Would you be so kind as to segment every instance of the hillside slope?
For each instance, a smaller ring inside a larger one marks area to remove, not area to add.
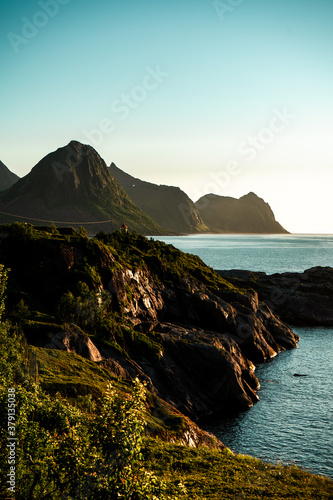
[[[12,172],[5,166],[3,162],[0,161],[0,192],[5,190],[9,188],[19,180],[19,178],[16,174]]]
[[[112,176],[104,161],[92,147],[72,140],[67,146],[58,149],[45,157],[26,175],[5,192],[0,194],[0,211],[16,215],[18,220],[39,223],[46,221],[58,221],[63,225],[85,226],[90,233],[94,233],[100,230],[113,230],[118,228],[124,223],[132,230],[136,230],[145,234],[165,234],[167,231],[136,207],[117,181]],[[12,222],[16,218],[0,214],[0,222]]]
[[[206,232],[208,229],[204,224],[193,202],[180,188],[171,186],[159,185],[143,181],[132,176],[119,169],[113,162],[109,168],[112,174],[119,182],[134,203],[162,226],[173,232],[180,233]]]

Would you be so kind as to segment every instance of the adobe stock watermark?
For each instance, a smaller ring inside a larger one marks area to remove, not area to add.
[[[149,66],[145,67],[146,73],[139,84],[135,86],[127,93],[123,93],[111,103],[110,109],[113,114],[118,117],[120,121],[126,120],[134,110],[138,108],[140,104],[148,98],[149,94],[158,88],[163,83],[165,79],[169,77],[169,73],[162,71],[159,65],[154,68]],[[105,135],[114,132],[116,128],[115,120],[108,117],[101,119],[98,126],[90,130],[83,130],[82,132],[91,144],[95,147],[99,146],[104,139]]]
[[[261,153],[273,142],[277,136],[286,130],[298,116],[292,113],[285,106],[281,109],[273,108],[273,115],[269,120],[267,125],[254,134],[249,136],[238,145],[237,152],[239,156],[243,157],[249,163],[253,162],[257,157]],[[217,172],[209,172],[210,181],[202,186],[202,189],[195,191],[195,198],[199,200],[207,193],[220,194],[222,190],[225,190],[234,178],[241,174],[243,170],[243,162],[235,159],[227,163],[225,167]],[[179,209],[184,220],[189,223],[193,214],[189,206],[185,204],[180,204]],[[210,199],[206,198],[200,202],[199,209],[203,209],[207,207]]]
[[[224,1],[220,0],[214,0],[213,2],[213,6],[217,14],[221,21],[224,21],[226,15],[231,13],[240,5],[245,1],[243,0],[228,0]]]
[[[16,483],[16,444],[17,446],[16,428],[15,424],[16,420],[16,407],[15,388],[8,388],[7,420],[8,420],[7,427],[8,425],[8,435],[7,439],[8,457],[7,461],[8,465],[7,482],[6,480],[8,493],[15,493]]]
[[[82,162],[85,157],[89,157],[92,153],[92,148],[91,148],[77,142],[76,146],[78,150],[77,150],[69,144],[66,147],[67,154],[64,163],[62,163],[55,161],[52,162],[52,168],[59,182],[63,182],[66,175],[72,173],[71,167],[74,168],[78,166]]]
[[[36,37],[40,30],[46,26],[51,18],[53,18],[57,16],[60,10],[60,6],[66,5],[72,0],[38,0],[38,6],[42,9],[35,12],[31,18],[21,17],[22,25],[20,33],[10,32],[6,35],[15,53],[17,54],[22,46],[26,46],[30,40]]]

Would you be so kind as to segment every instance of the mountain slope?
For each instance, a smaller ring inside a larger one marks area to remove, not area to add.
[[[196,202],[195,205],[203,221],[213,232],[220,233],[260,233],[265,234],[288,233],[275,219],[275,217],[269,205],[252,192],[238,199],[211,194],[205,195]]]
[[[12,172],[0,161],[0,191],[3,191],[8,189],[9,188],[19,180],[19,178],[16,174]]]
[[[49,154],[45,157],[32,169],[30,173],[21,179],[6,192],[0,194],[0,211],[23,217],[35,223],[47,221],[52,221],[67,225],[83,225],[91,232],[116,229],[124,222],[130,228],[145,234],[159,234],[167,232],[137,207],[133,203],[117,181],[113,178],[104,161],[92,147],[72,140],[68,145]],[[0,214],[0,222],[12,222],[16,218]],[[102,221],[107,221],[102,224],[96,224]]]
[[[180,188],[171,186],[162,185],[158,185],[138,179],[124,172],[113,163],[109,166],[111,174],[115,177],[127,193],[133,202],[162,226],[173,232],[181,233],[204,232],[208,230],[203,223],[193,202]]]

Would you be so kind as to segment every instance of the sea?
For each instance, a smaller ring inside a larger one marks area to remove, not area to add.
[[[292,330],[301,337],[297,349],[281,352],[278,356],[256,367],[256,374],[261,386],[259,393],[260,401],[247,411],[209,423],[204,428],[214,434],[227,446],[237,453],[254,456],[271,463],[294,464],[308,471],[333,478],[333,328],[317,327],[297,327]],[[242,269],[264,272],[268,274],[287,272],[300,272],[315,266],[333,266],[333,235],[319,235],[292,234],[288,235],[198,235],[159,237],[154,238],[173,245],[183,251],[197,255],[208,265],[217,270]],[[295,377],[294,373],[305,375],[305,377]]]

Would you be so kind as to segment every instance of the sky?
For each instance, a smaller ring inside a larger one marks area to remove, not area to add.
[[[293,233],[333,233],[333,168],[333,1],[328,0],[170,0],[163,2],[156,0],[3,0],[0,5],[0,53],[1,69],[0,160],[21,178],[44,156],[74,139],[93,146],[109,165],[113,161],[118,167],[136,177],[159,184],[176,185],[185,191],[193,201],[210,192],[225,196],[240,197],[252,191],[269,203],[278,221]]]

